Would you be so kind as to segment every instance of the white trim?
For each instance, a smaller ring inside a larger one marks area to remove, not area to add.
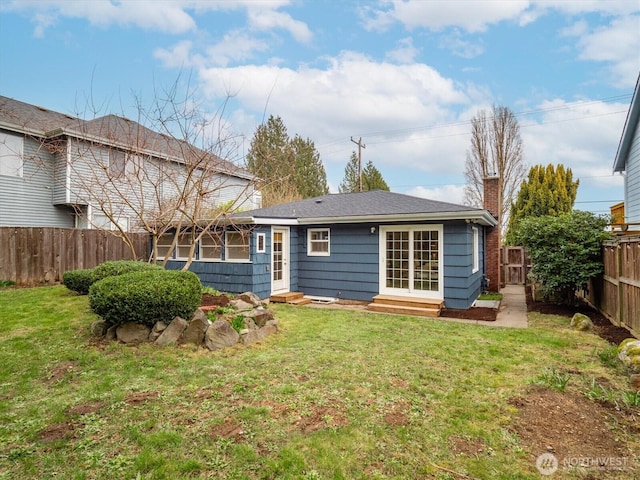
[[[423,225],[406,224],[402,225],[379,226],[379,290],[381,294],[387,294],[399,296],[408,296],[441,300],[445,299],[444,298],[444,229],[442,224],[429,224]],[[408,257],[409,265],[413,264],[413,232],[418,231],[438,231],[438,291],[417,290],[413,288],[414,276],[414,268],[409,268],[408,289],[386,287],[386,282],[387,278],[386,273],[386,232],[409,232],[409,253]]]
[[[271,272],[270,277],[272,294],[288,292],[290,288],[290,228],[286,226],[272,226],[271,231],[271,251],[270,268]],[[274,267],[274,259],[273,250],[275,243],[274,238],[276,230],[283,233],[283,264],[282,266],[283,278],[279,280],[280,284],[278,289],[276,291],[273,277]]]
[[[264,233],[257,233],[256,236],[256,253],[266,253],[266,234]]]
[[[479,231],[478,227],[473,226],[472,229],[472,273],[478,272],[480,268],[480,263],[479,259],[480,255],[479,240]]]
[[[331,235],[330,228],[326,227],[327,228],[311,228],[307,229],[307,256],[330,256]],[[327,237],[326,241],[324,240],[312,240],[312,233],[321,233],[326,231]],[[314,251],[311,246],[318,244],[323,244],[326,243],[327,247],[327,251]]]

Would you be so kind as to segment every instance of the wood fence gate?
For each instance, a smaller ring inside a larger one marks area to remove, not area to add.
[[[529,260],[524,247],[520,246],[503,246],[501,249],[501,255],[502,281],[508,285],[524,285],[527,280],[527,275],[529,268]]]

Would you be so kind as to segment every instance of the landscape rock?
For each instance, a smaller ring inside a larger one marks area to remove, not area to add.
[[[237,310],[240,311],[252,310],[255,306],[251,303],[245,301],[239,298],[238,298],[231,300],[230,305]]]
[[[274,316],[273,312],[264,308],[261,306],[248,312],[242,313],[245,317],[253,319],[256,325],[262,327],[266,325],[268,321],[273,320]]]
[[[253,344],[261,340],[262,338],[258,330],[257,329],[255,330],[247,330],[242,336],[242,343],[246,346]]]
[[[182,334],[188,326],[188,322],[180,317],[176,316],[159,337],[155,340],[155,344],[159,346],[166,346],[171,345],[177,343]]]
[[[103,337],[106,333],[108,329],[107,323],[103,320],[100,320],[93,322],[90,327],[90,330],[93,335],[99,337]]]
[[[182,335],[181,343],[188,344],[201,345],[204,339],[205,333],[212,323],[204,314],[202,315],[195,315],[185,330]]]
[[[628,338],[621,342],[618,348],[618,357],[631,373],[636,374],[640,374],[640,340],[633,338]]]
[[[151,330],[148,326],[138,323],[128,322],[116,327],[116,336],[119,341],[126,344],[136,344],[148,341],[149,335]]]
[[[259,328],[251,317],[245,316],[244,320],[243,320],[245,328],[245,329],[250,330],[256,330]]]
[[[255,293],[251,292],[246,292],[241,294],[237,296],[237,298],[256,307],[261,306],[262,302],[260,298]]]
[[[575,330],[581,331],[585,331],[592,330],[594,326],[593,323],[589,317],[585,315],[580,313],[576,313],[572,318],[570,324],[571,328]]]
[[[112,341],[116,339],[116,335],[117,325],[116,325],[109,327],[105,333],[104,339],[108,341]]]
[[[206,330],[204,341],[207,348],[211,350],[215,350],[228,347],[238,343],[240,336],[231,326],[226,320],[217,320]]]
[[[149,336],[149,341],[154,343],[157,339],[167,327],[166,323],[162,321],[158,321],[153,327]]]

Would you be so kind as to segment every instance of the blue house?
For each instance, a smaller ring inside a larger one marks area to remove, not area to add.
[[[366,191],[357,193],[334,194],[243,212],[229,218],[226,227],[209,237],[216,243],[214,260],[200,247],[190,269],[199,275],[203,283],[221,291],[234,292],[252,291],[262,298],[271,297],[274,301],[302,296],[307,299],[347,299],[395,305],[402,308],[412,305],[432,309],[436,315],[441,308],[468,309],[483,289],[486,266],[485,242],[487,234],[498,224],[495,217],[487,210],[384,191]],[[175,260],[169,263],[169,268],[179,268],[185,263]]]
[[[621,222],[624,230],[628,230],[637,233],[640,229],[640,97],[640,75],[639,75],[616,155],[613,167],[613,173],[624,173],[624,217]]]

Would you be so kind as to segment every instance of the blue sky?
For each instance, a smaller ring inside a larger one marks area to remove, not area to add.
[[[137,120],[137,100],[148,109],[159,92],[176,84],[183,93],[188,81],[193,101],[201,112],[224,127],[220,138],[226,141],[228,158],[241,163],[257,126],[269,115],[280,116],[291,134],[311,139],[320,153],[332,191],[336,191],[352,151],[357,148],[350,138],[363,138],[363,161],[373,161],[393,191],[458,203],[463,201],[465,155],[470,145],[470,119],[482,109],[489,110],[493,104],[509,107],[518,116],[527,165],[565,164],[580,180],[576,208],[603,213],[623,198],[623,178],[612,174],[612,166],[640,66],[640,0],[366,1],[221,1],[199,0],[146,1],[0,0],[0,94],[62,112],[86,117],[115,112]]]

